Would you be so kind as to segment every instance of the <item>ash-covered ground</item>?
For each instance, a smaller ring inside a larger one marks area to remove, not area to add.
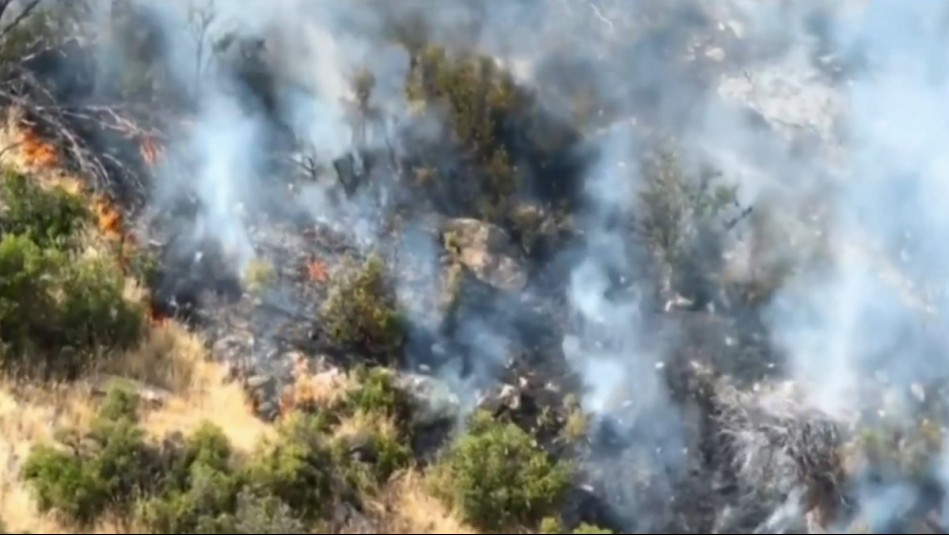
[[[258,399],[261,418],[274,418],[299,356],[325,371],[375,361],[356,344],[339,344],[328,330],[325,304],[336,282],[367,258],[379,256],[408,333],[390,363],[417,397],[418,426],[451,432],[478,406],[529,428],[553,454],[577,462],[582,474],[565,517],[592,520],[625,532],[748,533],[849,531],[942,532],[942,382],[947,375],[941,314],[946,263],[941,253],[945,114],[942,8],[906,2],[626,2],[603,0],[309,3],[293,0],[222,2],[195,18],[179,3],[128,2],[125,11],[103,0],[86,14],[94,27],[111,29],[85,70],[106,81],[76,87],[75,62],[48,58],[34,66],[77,106],[121,93],[107,83],[148,65],[132,99],[147,108],[163,150],[128,204],[138,241],[150,244],[160,261],[153,286],[156,313],[180,316],[207,335],[216,358],[229,362]],[[918,429],[935,421],[940,428],[937,445],[918,446]],[[423,462],[445,434],[434,432],[416,446]],[[586,422],[581,438],[562,438],[577,410]],[[904,470],[903,454],[922,456],[925,470]],[[867,437],[890,444],[881,456]]]

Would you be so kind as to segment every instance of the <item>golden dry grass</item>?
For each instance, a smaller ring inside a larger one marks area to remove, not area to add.
[[[460,520],[460,517],[428,492],[425,476],[417,470],[411,470],[399,474],[389,483],[382,496],[382,502],[378,505],[384,512],[388,532],[393,533],[443,534],[474,534],[478,532]]]

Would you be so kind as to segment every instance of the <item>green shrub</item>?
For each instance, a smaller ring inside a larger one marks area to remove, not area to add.
[[[497,68],[491,58],[483,57],[449,58],[443,48],[435,46],[418,47],[414,52],[413,69],[406,84],[406,94],[410,100],[448,105],[449,118],[461,150],[468,158],[477,164],[480,195],[478,208],[484,218],[494,221],[504,216],[519,185],[519,177],[501,137],[517,106],[525,97],[516,87],[511,77]]]
[[[404,417],[409,409],[410,403],[406,393],[395,385],[392,371],[382,367],[368,368],[361,366],[353,370],[354,385],[346,394],[344,404],[347,413],[351,415],[361,411],[366,414],[399,418]]]
[[[434,492],[447,503],[461,511],[468,522],[489,530],[513,527],[516,523],[531,524],[552,511],[558,505],[568,485],[569,471],[542,451],[528,434],[514,424],[494,422],[489,414],[479,413],[474,419],[469,432],[453,443],[434,470],[432,483]]]
[[[7,171],[0,183],[0,204],[4,207],[0,214],[0,227],[6,233],[26,236],[42,247],[54,245],[63,247],[73,241],[76,231],[90,220],[91,215],[78,196],[72,194],[60,187],[44,189],[24,175]]]
[[[5,235],[0,241],[0,339],[5,347],[4,353],[8,356],[28,352],[41,345],[52,333],[52,327],[55,323],[56,303],[51,292],[55,288],[58,271],[66,261],[62,256],[50,251],[44,251],[29,238],[18,235]]]
[[[252,535],[287,534],[291,535],[310,533],[303,521],[290,507],[281,500],[272,495],[254,493],[245,489],[238,497],[237,511],[234,516],[232,533]]]
[[[0,342],[3,346],[4,364],[16,368],[40,368],[46,372],[67,375],[75,374],[94,356],[105,351],[131,347],[140,340],[145,324],[144,309],[125,300],[123,296],[124,279],[117,265],[106,260],[92,259],[71,260],[68,254],[53,248],[44,249],[26,235],[6,235],[0,241]]]
[[[538,532],[543,535],[560,535],[566,533],[566,529],[563,524],[563,523],[558,517],[552,516],[548,516],[541,521]]]
[[[58,320],[61,330],[60,343],[82,349],[102,348],[111,349],[126,349],[133,346],[140,340],[145,324],[144,310],[141,306],[133,304],[123,298],[124,278],[117,265],[108,261],[89,259],[74,263],[66,272],[62,285],[63,299]]]
[[[234,533],[234,520],[233,515],[236,510],[238,495],[244,483],[240,471],[236,469],[229,440],[218,427],[205,423],[189,437],[181,451],[176,454],[171,464],[162,475],[164,480],[160,492],[143,503],[140,510],[141,520],[156,533]]]
[[[397,310],[394,296],[387,286],[383,261],[377,257],[371,257],[363,266],[340,278],[331,290],[323,309],[323,318],[330,336],[337,343],[359,350],[366,355],[387,364],[396,361],[405,339],[405,326]]]
[[[583,523],[571,532],[575,535],[612,535],[613,531],[604,528],[600,528],[596,526],[589,524]]]
[[[257,454],[247,470],[247,479],[257,491],[272,495],[286,503],[292,511],[307,520],[315,520],[325,511],[332,499],[333,478],[332,467],[332,455],[325,443],[324,435],[325,423],[321,418],[309,415],[296,415],[280,427],[278,439],[264,446]]]
[[[69,448],[40,445],[31,450],[24,466],[23,475],[32,487],[41,511],[53,510],[80,524],[88,524],[107,510],[127,510],[134,500],[148,491],[152,482],[151,471],[156,463],[156,452],[145,443],[143,433],[136,425],[135,412],[137,397],[117,389],[111,389],[88,433]]]
[[[408,466],[412,459],[412,451],[401,435],[386,429],[381,422],[377,427],[367,427],[364,433],[334,441],[332,450],[335,465],[341,470],[343,478],[350,487],[366,492],[377,489],[379,484],[386,482],[394,472]]]

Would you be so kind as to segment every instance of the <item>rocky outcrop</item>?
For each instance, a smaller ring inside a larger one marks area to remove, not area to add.
[[[467,218],[456,218],[444,223],[442,233],[445,247],[451,252],[454,258],[468,269],[481,281],[503,291],[518,292],[526,286],[528,278],[523,256],[513,243],[509,235],[498,226],[479,220]]]

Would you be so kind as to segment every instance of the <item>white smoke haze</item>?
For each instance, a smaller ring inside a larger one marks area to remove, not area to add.
[[[400,201],[402,169],[363,155],[380,152],[393,161],[446,136],[444,110],[414,110],[404,94],[412,57],[393,37],[399,30],[420,41],[490,55],[556,119],[574,122],[583,139],[574,149],[584,166],[575,216],[577,251],[563,290],[571,318],[561,347],[566,363],[582,384],[581,404],[595,423],[648,455],[634,459],[593,454],[584,458],[590,473],[610,480],[614,505],[631,530],[662,529],[689,495],[668,499],[691,468],[687,457],[695,409],[673,393],[667,377],[678,356],[680,317],[668,307],[676,290],[660,278],[651,251],[628,222],[648,210],[638,200],[647,183],[641,161],[661,140],[671,139],[683,171],[691,177],[706,164],[719,170],[723,183],[737,185],[738,204],[755,209],[730,232],[697,233],[700,250],[714,250],[728,284],[750,283],[784,267],[772,298],[758,310],[779,368],[813,408],[847,429],[886,417],[909,422],[949,377],[946,351],[949,214],[944,207],[949,195],[949,64],[945,55],[949,10],[942,3],[897,1],[793,2],[714,1],[661,3],[599,0],[332,2],[300,0],[237,0],[157,2],[135,1],[163,36],[163,62],[171,79],[195,93],[189,123],[169,145],[149,201],[152,212],[171,212],[185,191],[196,198],[199,210],[189,234],[194,244],[216,239],[239,274],[258,256],[253,237],[257,216],[282,183],[271,152],[289,136],[295,163],[315,161],[314,179],[281,208],[288,214],[302,211],[345,232],[357,251],[381,250],[416,259],[410,278],[395,273],[398,298],[417,324],[440,324],[441,312],[418,304],[414,294],[437,295],[441,248],[423,222],[406,215],[407,234],[398,244],[387,242],[381,212]],[[497,381],[514,346],[492,313],[465,318],[451,341],[469,354],[466,366],[452,356],[438,373],[467,401]],[[857,478],[852,492],[871,530],[883,530],[918,498],[908,478],[893,476],[882,484]],[[236,72],[244,51],[221,44],[227,40],[261,44],[273,101],[251,105]],[[334,163],[347,158],[368,169],[368,184],[344,199],[333,186]],[[795,493],[774,508],[760,526],[805,513]],[[647,463],[651,488],[616,479],[633,461]],[[202,41],[188,15],[196,5],[216,14]],[[120,71],[129,60],[123,50],[102,50],[102,70]],[[368,71],[374,82],[369,103],[360,103],[353,82]],[[582,120],[577,119],[575,87],[585,88],[593,105]],[[406,361],[413,366],[422,361],[410,342]],[[95,10],[96,25],[108,22],[108,9]],[[208,56],[203,69],[195,68],[199,49]],[[930,475],[949,485],[943,466]]]

